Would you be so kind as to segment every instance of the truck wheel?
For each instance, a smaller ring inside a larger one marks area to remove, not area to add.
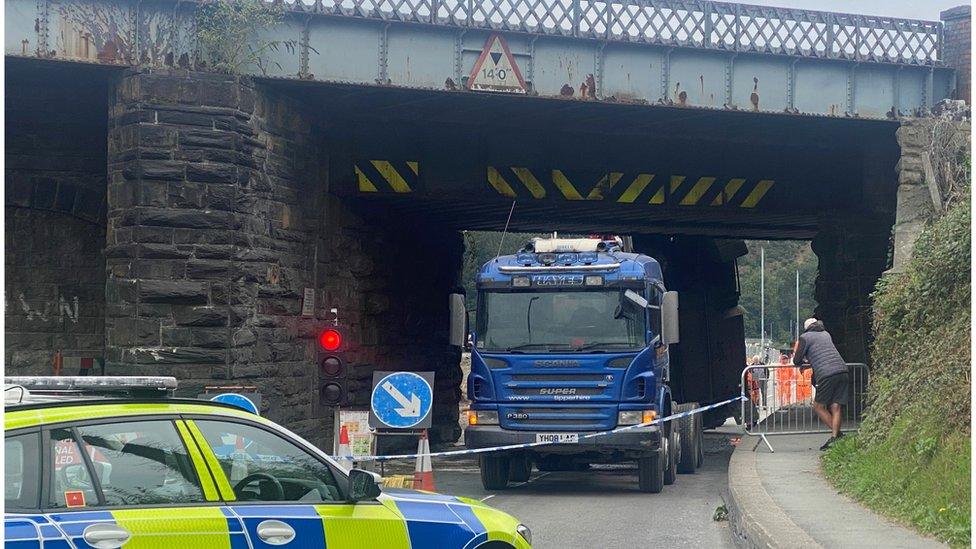
[[[664,482],[664,462],[662,452],[657,452],[637,460],[638,470],[639,489],[643,492],[654,493],[659,493],[663,490]]]
[[[532,470],[532,463],[528,455],[524,454],[516,455],[511,458],[509,464],[509,475],[508,480],[511,482],[525,482],[529,480]]]
[[[677,468],[680,451],[679,433],[674,424],[669,430],[667,451],[665,453],[665,458],[664,485],[671,485],[675,483],[677,475]]]
[[[698,416],[696,425],[697,427],[698,452],[696,460],[696,468],[700,468],[704,462],[704,439],[702,419]]]
[[[677,467],[677,472],[683,474],[689,474],[694,473],[699,461],[700,442],[699,413],[691,416],[681,418],[677,421],[677,425],[680,436],[680,457]],[[697,403],[686,403],[675,406],[675,412],[684,412],[692,410],[697,407]]]
[[[501,455],[481,455],[479,459],[479,466],[483,487],[487,490],[501,490],[507,487],[509,475],[509,460],[507,456]]]

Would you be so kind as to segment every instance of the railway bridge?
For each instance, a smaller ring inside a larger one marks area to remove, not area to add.
[[[53,355],[104,358],[108,373],[177,375],[188,388],[243,383],[261,388],[269,415],[321,443],[330,437],[315,364],[315,336],[336,319],[346,332],[345,400],[362,405],[372,370],[400,368],[437,371],[436,438],[455,439],[461,351],[449,344],[449,295],[461,286],[462,230],[613,232],[721,255],[729,239],[810,239],[820,261],[817,309],[851,361],[866,360],[870,293],[882,272],[905,259],[929,201],[922,158],[928,118],[943,99],[969,99],[969,7],[948,10],[938,22],[689,0],[326,0],[239,4],[132,0],[5,0],[6,116],[6,362],[9,373],[47,373]]]

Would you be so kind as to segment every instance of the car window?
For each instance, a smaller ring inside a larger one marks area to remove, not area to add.
[[[5,509],[35,509],[39,507],[38,500],[40,481],[39,467],[40,463],[38,433],[25,434],[5,437],[4,446],[4,473]]]
[[[78,508],[98,505],[98,498],[88,469],[82,456],[81,450],[71,430],[62,428],[50,430],[50,450],[49,454],[51,461],[48,468],[51,476],[51,486],[49,506],[56,508]]]
[[[205,501],[196,473],[185,447],[172,422],[163,420],[103,424],[76,427],[89,456],[103,495],[105,504],[110,506],[156,504],[193,503]]]
[[[250,425],[222,421],[198,420],[194,422],[214,452],[238,499],[244,501],[306,501],[311,502],[342,501],[341,494],[332,471],[328,465],[297,445],[280,436]]]

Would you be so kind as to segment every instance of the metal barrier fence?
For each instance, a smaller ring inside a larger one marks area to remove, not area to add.
[[[488,29],[631,42],[862,61],[932,65],[941,61],[943,28],[940,22],[697,0],[299,0],[266,0],[280,2],[297,12],[482,29]]]
[[[764,442],[770,451],[774,451],[767,437],[775,435],[829,433],[830,429],[820,421],[813,407],[816,388],[811,382],[812,370],[808,368],[804,370],[790,364],[770,364],[766,365],[746,366],[741,375],[741,416],[747,435],[759,437],[754,450]],[[850,382],[848,401],[843,407],[842,430],[857,430],[866,402],[869,371],[863,363],[848,363]]]

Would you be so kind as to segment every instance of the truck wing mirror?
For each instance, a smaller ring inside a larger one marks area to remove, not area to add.
[[[679,320],[679,307],[678,292],[674,291],[668,291],[663,294],[662,307],[662,339],[665,344],[680,343]]]

